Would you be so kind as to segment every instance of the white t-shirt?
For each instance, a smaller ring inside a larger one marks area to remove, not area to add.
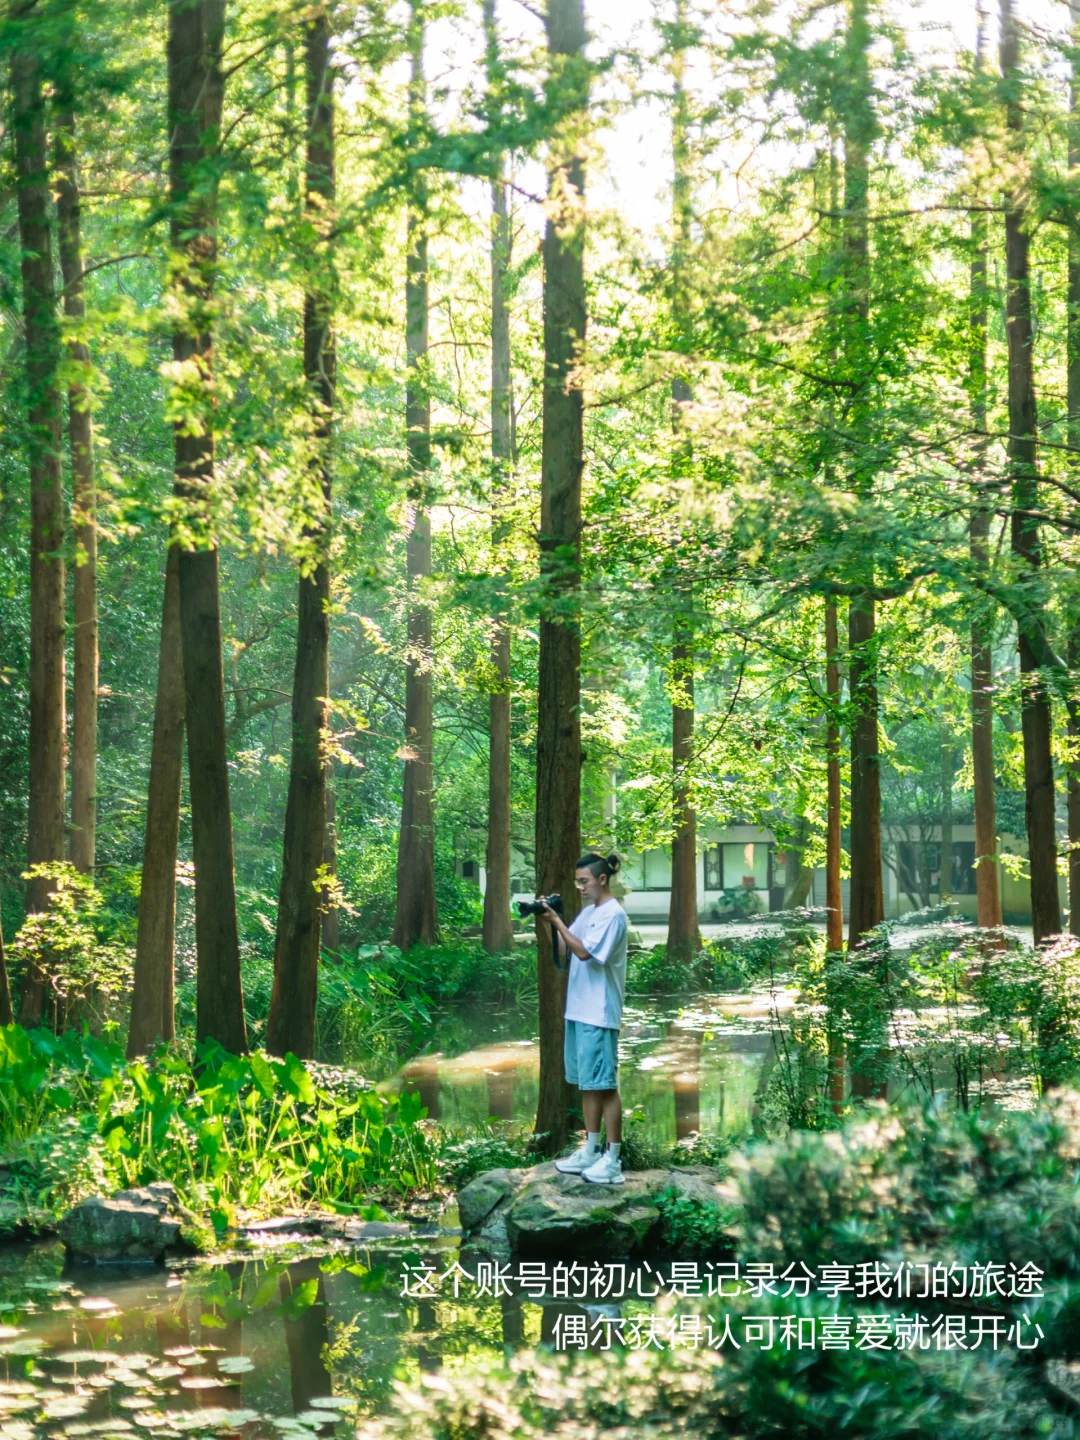
[[[620,1029],[626,978],[627,948],[627,915],[613,896],[599,906],[591,905],[583,908],[569,927],[571,933],[585,945],[591,958],[584,961],[572,953],[565,1013],[566,1019],[605,1028]]]

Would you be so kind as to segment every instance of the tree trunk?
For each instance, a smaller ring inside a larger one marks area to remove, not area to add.
[[[796,834],[786,847],[787,873],[782,905],[783,910],[791,910],[805,906],[811,897],[814,869],[805,863],[805,852],[810,839],[811,827],[808,817],[801,813],[796,820]]]
[[[852,704],[850,804],[851,809],[849,946],[857,945],[864,934],[885,919],[881,854],[877,663],[874,640],[876,603],[870,593],[853,598],[849,608],[849,691]],[[851,0],[845,43],[851,74],[844,115],[844,186],[845,356],[849,370],[861,383],[873,361],[868,333],[870,269],[868,225],[869,148],[876,129],[868,58],[871,39],[866,0]]]
[[[1029,513],[1039,507],[1037,455],[1037,413],[1033,366],[1034,331],[1029,278],[1029,241],[1026,207],[1016,194],[1007,195],[1005,217],[1007,297],[1006,317],[1009,385],[1009,450],[1012,487],[1011,550],[1022,581],[1032,579],[1042,562],[1038,524]],[[1052,749],[1051,705],[1028,637],[1019,626],[1022,725],[1026,800],[1025,811],[1031,881],[1032,922],[1035,944],[1060,931]],[[1001,71],[1007,82],[1017,85],[1019,62],[1019,29],[1009,0],[1001,0]],[[1023,111],[1015,97],[1006,106],[1007,128],[1022,147]]]
[[[292,701],[292,750],[275,947],[274,977],[266,1044],[270,1053],[311,1058],[314,1054],[322,891],[318,878],[326,843],[326,776],[329,723],[329,633],[330,611],[329,535],[331,519],[332,462],[330,453],[336,377],[333,329],[334,287],[332,266],[324,247],[333,222],[334,174],[333,82],[329,18],[323,9],[306,25],[307,141],[306,176],[308,209],[318,248],[311,258],[304,304],[304,370],[312,405],[322,511],[310,527],[318,557],[313,573],[299,580],[297,640]]]
[[[1070,228],[1068,246],[1067,351],[1067,394],[1069,459],[1074,475],[1080,470],[1080,236],[1075,228]],[[1072,751],[1068,771],[1068,817],[1069,863],[1068,894],[1071,933],[1080,936],[1080,729],[1070,715],[1068,730]],[[1080,163],[1080,58],[1075,47],[1080,43],[1080,0],[1070,0],[1073,54],[1070,97],[1069,168],[1073,172]],[[1070,637],[1068,663],[1072,671],[1080,667],[1080,621],[1076,621]]]
[[[511,634],[502,585],[492,619],[490,655],[494,679],[489,699],[488,822],[482,942],[488,953],[504,953],[513,947],[513,927],[511,913],[511,697],[510,686]],[[491,276],[491,443],[493,482],[492,548],[495,571],[501,574],[506,525],[498,510],[514,460],[512,428],[512,379],[507,279],[511,258],[512,232],[500,156],[499,177],[492,184]],[[488,45],[488,79],[493,85],[498,56],[494,0],[484,0],[484,22]]]
[[[27,857],[29,866],[63,861],[65,852],[65,626],[64,505],[61,452],[61,395],[58,377],[61,349],[53,275],[51,207],[40,49],[32,34],[22,34],[11,58],[11,80],[21,266],[23,335],[26,366],[31,539],[30,580],[29,791]],[[42,1019],[45,996],[44,978],[33,965],[24,974],[21,1002],[21,1023],[34,1026]],[[44,910],[54,882],[38,877],[27,884],[27,909]],[[28,26],[33,3],[17,5],[14,16]]]
[[[835,602],[827,602],[825,617],[826,665],[826,690],[829,702],[826,732],[827,780],[826,891],[826,926],[827,952],[840,952],[843,947],[843,925],[841,883],[841,811],[840,728],[837,716],[841,692],[839,656],[838,614]]]
[[[407,224],[406,311],[406,435],[410,476],[408,494],[411,522],[407,545],[407,571],[410,596],[406,669],[405,759],[397,867],[397,901],[392,943],[405,950],[416,944],[435,944],[439,934],[434,868],[433,667],[431,608],[422,588],[431,571],[430,487],[431,432],[428,363],[429,321],[427,207],[426,187],[420,179],[410,203]],[[418,122],[426,102],[423,69],[423,22],[417,7],[412,10],[412,72],[409,107]]]
[[[583,450],[583,396],[578,371],[585,339],[584,222],[584,175],[580,130],[588,101],[588,80],[584,65],[585,30],[583,0],[549,0],[546,19],[550,68],[569,115],[567,129],[553,137],[549,159],[549,205],[543,245],[544,277],[543,302],[544,347],[540,551],[540,572],[545,585],[545,612],[540,622],[537,730],[536,836],[537,885],[541,893],[560,892],[568,922],[579,908],[573,868],[579,853],[581,764],[579,595]],[[550,927],[538,921],[538,962],[540,1077],[535,1143],[546,1153],[557,1153],[567,1139],[569,1094],[563,1071],[563,1028],[567,972],[554,968]]]
[[[176,870],[179,830],[185,710],[179,608],[179,549],[170,543],[167,555],[156,695],[138,919],[133,992],[127,1051],[129,1059],[148,1052],[158,1040],[171,1041],[174,1037],[174,974]]]
[[[696,815],[691,799],[689,772],[694,756],[694,663],[692,601],[684,589],[677,597],[678,608],[675,619],[675,641],[672,651],[672,680],[675,696],[672,706],[673,813],[672,871],[667,954],[686,963],[692,961],[701,945],[698,919],[696,857]]]
[[[983,859],[997,854],[996,811],[993,751],[993,701],[992,614],[983,605],[971,623],[971,700],[977,918],[979,928],[995,929],[1002,925],[999,873],[996,859]],[[987,217],[975,214],[971,222],[973,249],[970,271],[972,317],[969,374],[973,426],[978,433],[987,430],[987,325],[988,303],[987,270]],[[969,525],[969,544],[973,565],[985,571],[989,562],[990,513],[979,503],[973,511]],[[980,4],[976,59],[980,71],[985,65],[987,45],[987,14]],[[977,478],[984,471],[985,441],[977,440]]]
[[[953,789],[955,774],[955,760],[951,733],[946,732],[943,737],[942,754],[942,806],[940,828],[941,832],[939,851],[939,902],[943,905],[952,901],[953,837]]]
[[[698,918],[696,813],[692,803],[690,772],[694,756],[695,699],[693,601],[692,588],[677,579],[671,669],[673,693],[672,718],[673,813],[672,872],[667,945],[668,954],[688,964],[702,946]],[[691,236],[692,210],[690,131],[691,119],[689,99],[684,82],[686,41],[681,35],[673,41],[671,57],[672,97],[673,218],[673,252],[671,262],[674,284],[673,310],[676,329],[686,342],[687,297],[685,293],[686,253]],[[678,435],[692,392],[685,378],[675,376],[671,385],[673,428]],[[686,22],[686,0],[676,0],[675,25],[682,28]]]
[[[325,873],[329,881],[336,883],[338,865],[337,858],[336,784],[334,764],[332,755],[327,758],[326,785],[326,817],[323,859]],[[329,884],[323,891],[321,929],[321,947],[335,959],[340,959],[340,910],[336,902],[333,884]]]
[[[68,386],[73,525],[75,539],[73,737],[71,775],[71,861],[82,874],[93,875],[95,866],[97,713],[98,699],[97,536],[93,428],[86,385],[77,373]],[[62,105],[57,118],[57,172],[56,176],[58,239],[65,316],[76,324],[85,317],[81,228],[74,111],[69,101]],[[89,368],[89,351],[80,339],[68,342],[69,357],[78,367]]]
[[[827,795],[826,858],[826,952],[839,958],[843,949],[843,926],[841,880],[841,797],[839,708],[841,688],[837,605],[829,600],[825,610],[826,686],[829,707],[826,719]],[[843,1008],[834,997],[830,997],[828,1045],[829,1053],[829,1098],[835,1116],[842,1114],[846,1089],[846,1059],[842,1020]]]
[[[874,601],[866,595],[852,599],[849,610],[850,693],[853,711],[851,749],[851,816],[850,839],[851,871],[849,923],[849,947],[854,947],[867,932],[885,920],[881,852],[877,669],[874,651]]]
[[[240,966],[226,741],[218,553],[212,531],[212,515],[204,499],[214,475],[212,307],[217,251],[216,157],[224,91],[221,57],[225,0],[170,0],[168,44],[171,235],[175,263],[173,357],[175,371],[189,387],[200,386],[204,413],[196,426],[180,422],[174,425],[175,494],[184,504],[179,562],[179,594],[195,886],[197,965],[197,1040],[216,1039],[228,1052],[243,1052],[247,1045]]]
[[[14,1015],[4,945],[2,923],[0,923],[0,1026],[11,1025],[14,1021]]]

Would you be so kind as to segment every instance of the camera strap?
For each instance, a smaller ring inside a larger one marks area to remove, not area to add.
[[[564,951],[564,956],[560,960],[560,937],[553,931],[552,935],[553,951],[553,959],[556,970],[560,972],[565,972],[569,969],[570,959],[570,955],[568,949]]]

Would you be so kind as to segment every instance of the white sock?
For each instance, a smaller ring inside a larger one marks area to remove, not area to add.
[[[608,1149],[611,1156],[615,1161],[619,1160],[621,1148],[621,1142],[609,1142]]]
[[[600,1132],[586,1132],[586,1153],[591,1154],[599,1151]]]

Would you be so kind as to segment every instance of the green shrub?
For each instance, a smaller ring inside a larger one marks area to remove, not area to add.
[[[674,994],[715,990],[734,990],[743,988],[757,980],[787,970],[799,955],[821,945],[815,933],[787,927],[748,937],[726,937],[706,942],[689,963],[678,957],[669,956],[665,946],[633,952],[628,960],[627,991],[634,994]]]
[[[679,1192],[673,1187],[657,1197],[661,1218],[661,1242],[664,1247],[677,1253],[680,1258],[732,1253],[735,1231],[739,1213],[738,1207],[731,1204],[711,1204]]]
[[[1070,1416],[1059,1414],[1030,1368],[1009,1351],[963,1354],[918,1350],[788,1350],[777,1344],[771,1350],[748,1346],[719,1354],[706,1350],[644,1350],[598,1354],[557,1354],[541,1351],[504,1362],[482,1361],[454,1369],[453,1381],[427,1376],[424,1386],[400,1391],[390,1414],[360,1423],[357,1440],[536,1440],[556,1434],[560,1440],[625,1440],[644,1435],[653,1440],[773,1440],[831,1440],[842,1434],[865,1440],[912,1440],[932,1434],[935,1440],[984,1440],[991,1435],[1007,1435],[1012,1440],[1075,1440],[1079,1427]],[[824,1314],[826,1307],[814,1300],[755,1300],[752,1313]]]
[[[460,1189],[476,1176],[497,1168],[526,1168],[536,1163],[536,1155],[530,1148],[531,1132],[509,1133],[490,1124],[483,1124],[468,1133],[460,1131],[442,1132],[436,1151],[436,1160],[442,1180],[451,1188]]]
[[[194,1066],[177,1048],[163,1048],[147,1061],[125,1062],[119,1050],[87,1035],[62,1037],[9,1025],[0,1029],[0,1139],[18,1174],[41,1164],[41,1149],[64,1131],[61,1121],[75,1119],[72,1143],[96,1133],[108,1188],[115,1189],[170,1179],[196,1212],[212,1211],[223,1224],[237,1207],[264,1210],[311,1202],[348,1210],[372,1190],[431,1188],[438,1180],[433,1156],[419,1122],[421,1109],[418,1096],[385,1097],[364,1086],[357,1076],[286,1056],[283,1061],[260,1054],[233,1057],[211,1042],[197,1048]],[[48,1189],[47,1174],[38,1189]]]
[[[801,1259],[810,1267],[830,1261],[848,1265],[890,1256],[971,1265],[997,1259],[1038,1266],[1051,1281],[1080,1282],[1080,1094],[1069,1091],[1054,1096],[1031,1113],[945,1112],[940,1105],[898,1114],[880,1110],[826,1135],[795,1131],[779,1143],[755,1148],[736,1162],[743,1208],[741,1234],[743,1251],[765,1260]]]

